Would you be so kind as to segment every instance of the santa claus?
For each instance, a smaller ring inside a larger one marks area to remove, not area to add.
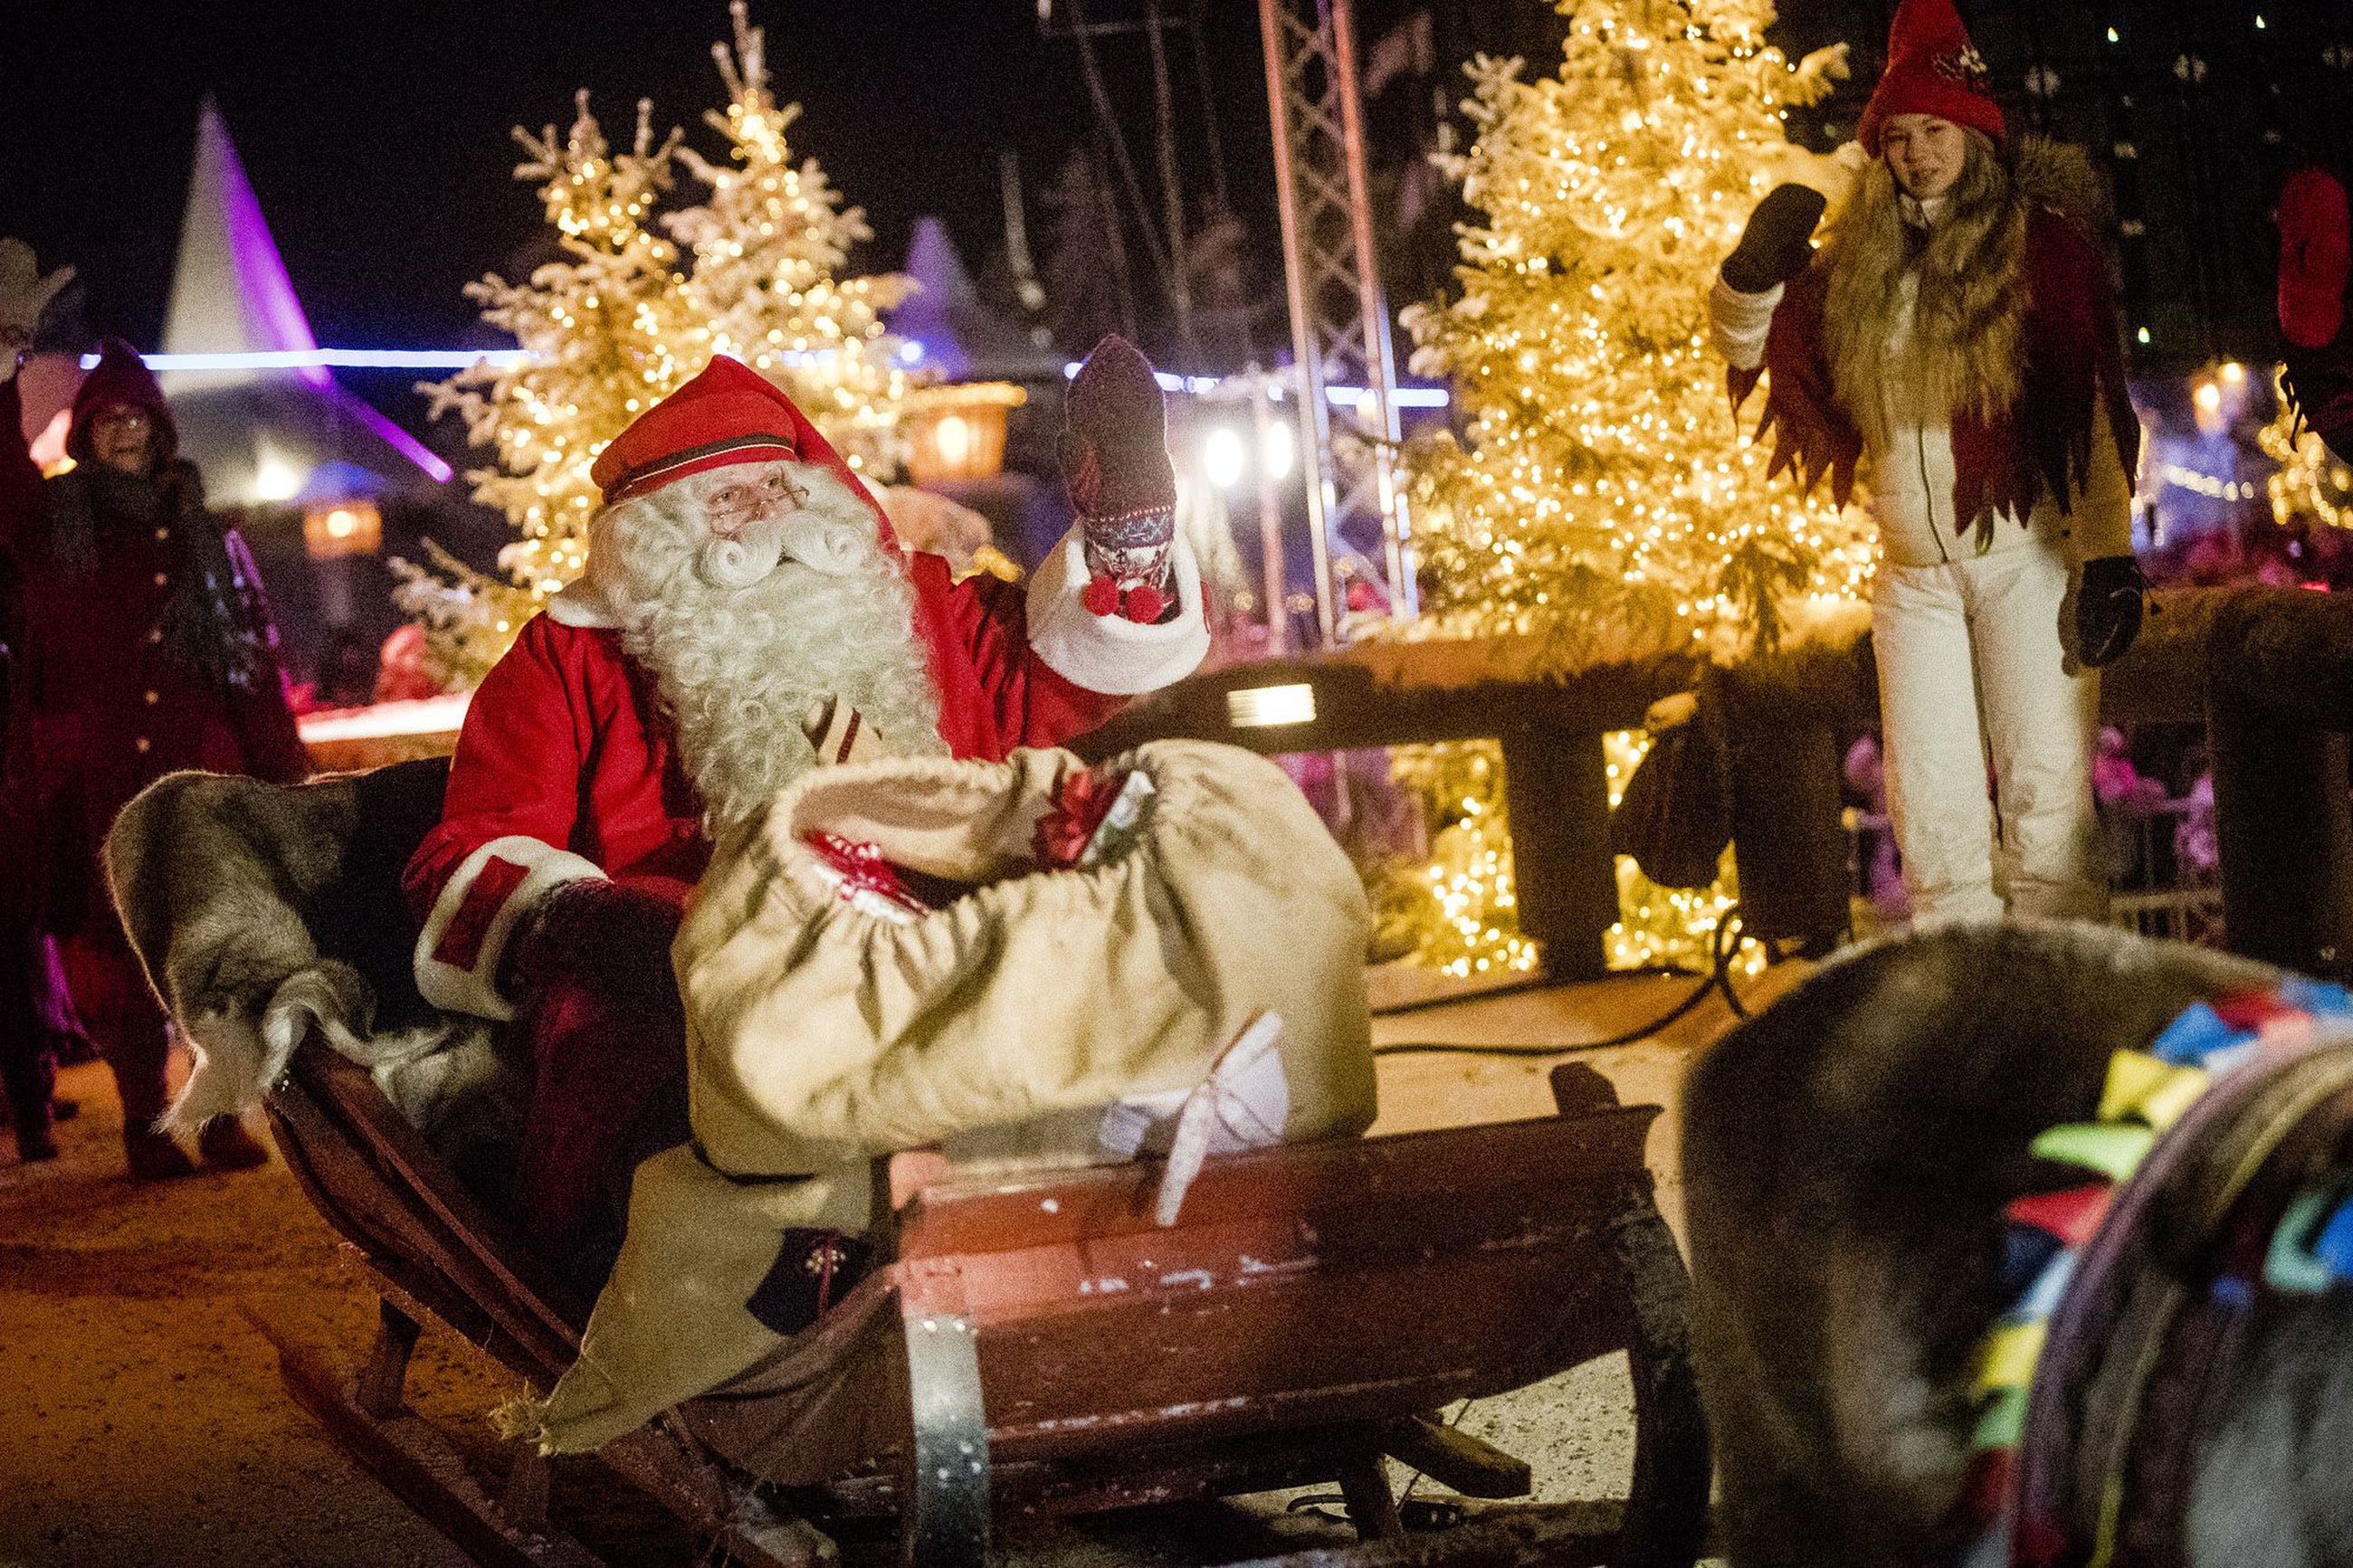
[[[444,817],[410,862],[405,884],[422,929],[415,957],[419,989],[436,1005],[516,1023],[536,1073],[516,1199],[539,1244],[560,1258],[587,1256],[617,1206],[607,1203],[638,1157],[684,1140],[683,1020],[667,950],[715,837],[746,818],[801,770],[872,747],[997,760],[1017,747],[1056,744],[1095,726],[1127,700],[1189,674],[1208,647],[1197,566],[1174,530],[1174,490],[1159,389],[1143,355],[1112,338],[1093,353],[1072,386],[1061,456],[1079,523],[1023,588],[984,576],[955,584],[939,556],[902,553],[872,495],[780,389],[723,357],[623,432],[592,470],[604,493],[582,576],[530,623],[474,697],[449,775]]]

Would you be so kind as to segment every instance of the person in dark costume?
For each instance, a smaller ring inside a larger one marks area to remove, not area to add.
[[[5,1100],[20,1160],[30,1163],[57,1157],[52,1121],[77,1108],[54,1097],[60,1048],[80,1042],[52,942],[38,928],[41,886],[24,736],[24,704],[16,700],[24,625],[23,585],[16,554],[42,506],[42,476],[22,442],[24,387],[17,374],[21,355],[40,346],[43,332],[73,314],[72,267],[42,273],[30,248],[16,239],[0,237],[0,427],[10,435],[0,438],[0,1097]]]
[[[195,768],[295,783],[311,771],[282,687],[275,631],[252,560],[238,534],[206,510],[199,473],[177,453],[177,431],[160,388],[133,349],[110,342],[76,397],[66,447],[76,467],[48,480],[19,554],[25,610],[16,701],[26,709],[20,765],[28,780],[42,855],[43,924],[58,938],[73,1001],[111,1066],[123,1103],[126,1159],[135,1179],[187,1175],[195,1166],[164,1127],[171,1026],[125,941],[97,854],[112,817],[143,787],[170,771]],[[196,1130],[200,1154],[214,1168],[246,1168],[264,1162],[267,1152],[233,1119],[220,1118]],[[13,426],[0,437],[22,443]]]

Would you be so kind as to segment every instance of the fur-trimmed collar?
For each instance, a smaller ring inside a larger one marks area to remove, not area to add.
[[[2049,209],[2094,228],[2101,201],[2098,179],[2082,150],[2040,138],[2023,138],[2007,158],[1980,143],[1955,192],[1928,208],[1903,195],[1883,163],[1867,168],[1824,257],[1829,286],[1825,342],[1837,394],[1872,450],[1884,450],[1894,426],[1944,426],[1958,416],[1985,421],[2000,416],[2019,398],[2026,319],[2033,300],[2027,263],[2029,222],[2037,209]],[[1898,330],[1897,300],[1909,300],[1908,330]]]

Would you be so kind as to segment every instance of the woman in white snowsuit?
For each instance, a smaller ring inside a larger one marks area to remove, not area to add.
[[[1793,464],[1809,482],[1827,473],[1842,501],[1863,461],[1883,552],[1872,605],[1891,810],[1916,922],[2023,914],[2100,919],[2105,910],[2091,784],[2100,666],[2122,654],[2138,630],[2143,584],[2130,545],[2130,475],[2138,449],[2105,262],[2089,234],[2064,212],[2089,210],[2089,163],[2074,150],[2031,141],[2012,148],[1951,0],[1905,0],[1893,25],[1888,68],[1863,116],[1858,138],[1873,157],[1829,241],[1817,255],[1810,243],[1822,198],[1798,186],[1782,186],[1762,203],[1711,298],[1716,341],[1731,363],[1736,403],[1770,370],[1765,426],[1779,431],[1776,465]],[[2000,810],[2002,873],[1998,879],[1989,762]]]

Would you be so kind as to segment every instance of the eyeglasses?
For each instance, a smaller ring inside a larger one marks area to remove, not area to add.
[[[102,427],[131,431],[145,431],[153,424],[151,416],[143,410],[127,406],[115,406],[104,410],[94,416],[93,427]]]

